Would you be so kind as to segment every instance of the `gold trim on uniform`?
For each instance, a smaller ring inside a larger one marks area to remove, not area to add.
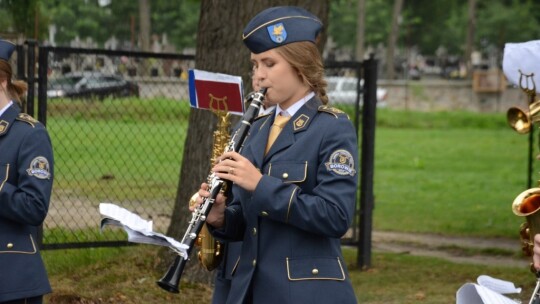
[[[331,107],[327,105],[322,105],[318,107],[318,109],[319,111],[328,113],[333,115],[337,118],[339,117],[338,114],[345,114],[348,120],[349,119],[350,119],[347,113],[346,115],[343,111],[333,107]]]
[[[28,114],[24,113],[19,113],[18,117],[15,119],[26,122],[32,126],[33,127],[35,127],[35,124],[39,122],[34,118]]]
[[[5,179],[0,183],[0,191],[1,191],[3,187],[9,176],[9,166],[11,165],[7,164],[6,167]]]
[[[309,119],[309,118],[307,115],[303,114],[299,116],[299,117],[295,119],[293,124],[294,128],[294,131],[297,131],[301,129],[305,126],[306,126]]]
[[[262,24],[254,29],[246,35],[243,35],[243,40],[244,40],[250,36],[252,34],[261,28],[267,25],[280,20],[290,19],[295,18],[310,19],[322,24],[320,20],[309,17],[299,15],[297,16],[288,16],[274,19],[263,24]]]
[[[261,125],[259,129],[260,131],[268,121],[270,119],[268,119],[270,114],[273,114],[271,113],[267,113],[269,114],[262,115],[257,118],[258,119],[259,117],[262,118],[266,117],[266,119]]]
[[[4,134],[7,130],[9,125],[9,122],[5,121],[6,120],[1,120],[0,123],[0,135]]]
[[[230,274],[233,275],[234,275],[235,271],[236,271],[240,261],[240,257],[238,257],[232,269]]]
[[[295,188],[291,194],[289,202],[287,211],[286,222],[290,221],[289,220],[289,217],[292,203],[295,192],[298,190],[298,187],[295,187]]]
[[[37,253],[37,251],[35,243],[31,234],[29,236],[31,244],[32,244],[33,251],[16,251],[4,250],[0,250],[0,254],[4,253],[8,254],[9,253],[28,254],[33,254]],[[13,245],[11,242],[12,246],[10,247],[13,247]]]
[[[292,278],[290,272],[289,261],[289,257],[286,257],[286,263],[288,278],[291,281],[313,280],[327,280],[340,281],[344,281],[346,277],[345,274],[341,261],[338,256],[337,260],[342,276],[341,278],[321,277],[314,277],[296,278]],[[311,273],[314,275],[318,275],[319,272],[318,269],[314,268]]]
[[[283,182],[286,183],[300,183],[305,181],[307,177],[307,167],[308,163],[306,160],[303,165],[304,165],[304,173],[301,179],[293,180],[285,180],[287,179],[290,177],[291,177],[289,173],[287,172],[283,172],[281,176],[274,176],[275,177],[281,177]],[[272,163],[270,163],[268,170],[268,174],[266,175],[272,176],[271,171],[272,173]],[[297,176],[292,176],[294,177],[296,177]],[[278,174],[279,175],[279,171]]]

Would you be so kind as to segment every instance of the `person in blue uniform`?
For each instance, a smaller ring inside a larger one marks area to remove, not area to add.
[[[26,83],[12,80],[12,69],[8,60],[16,47],[10,41],[0,40],[0,304],[16,304],[20,303],[31,304],[42,303],[43,295],[52,292],[47,275],[38,247],[38,228],[47,216],[53,181],[53,153],[50,138],[44,126],[30,116],[21,112],[20,101],[27,88]]]
[[[252,125],[241,153],[225,152],[212,169],[219,177],[233,182],[231,202],[225,205],[223,197],[218,197],[207,219],[214,236],[223,241],[242,241],[240,258],[232,271],[232,279],[227,298],[221,299],[221,303],[261,303],[357,303],[341,250],[340,240],[352,223],[357,185],[357,137],[353,125],[346,114],[327,105],[322,59],[315,44],[323,25],[317,17],[302,8],[286,6],[270,8],[261,12],[250,21],[243,32],[243,41],[250,50],[254,81],[261,87],[267,88],[266,101],[275,107],[271,113],[259,116]],[[207,185],[203,184],[198,194],[203,197],[208,197]]]

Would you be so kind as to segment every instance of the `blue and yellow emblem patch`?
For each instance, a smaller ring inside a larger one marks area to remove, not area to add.
[[[281,43],[285,41],[287,37],[287,33],[286,31],[283,23],[279,23],[267,27],[268,32],[272,41],[277,43]]]
[[[42,156],[38,156],[32,160],[28,169],[26,170],[29,176],[33,176],[40,179],[49,179],[51,175],[50,172],[50,168],[48,160],[44,157]]]
[[[345,150],[337,150],[331,154],[329,161],[325,163],[325,165],[328,171],[332,171],[340,175],[346,175],[355,176],[356,172],[354,164],[354,159],[351,154],[351,153]]]

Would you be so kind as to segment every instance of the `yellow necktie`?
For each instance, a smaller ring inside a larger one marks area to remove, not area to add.
[[[290,116],[282,116],[281,113],[275,118],[274,124],[271,127],[265,152],[265,156],[266,155],[277,138],[283,128],[290,118]]]

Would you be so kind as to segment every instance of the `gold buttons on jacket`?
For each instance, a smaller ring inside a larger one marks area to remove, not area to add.
[[[312,273],[313,275],[317,275],[319,273],[318,269],[314,268],[313,270],[312,268]]]
[[[252,230],[252,234],[255,236],[257,233],[257,229],[254,227]]]
[[[13,243],[8,243],[7,246],[8,249],[14,248],[12,247],[14,246]]]
[[[254,268],[256,265],[256,259],[253,259],[252,264]]]
[[[282,177],[284,178],[282,179],[287,179],[288,177],[288,173],[284,172],[286,173],[283,173]]]
[[[268,216],[268,213],[266,211],[262,211],[261,214],[261,216]]]

